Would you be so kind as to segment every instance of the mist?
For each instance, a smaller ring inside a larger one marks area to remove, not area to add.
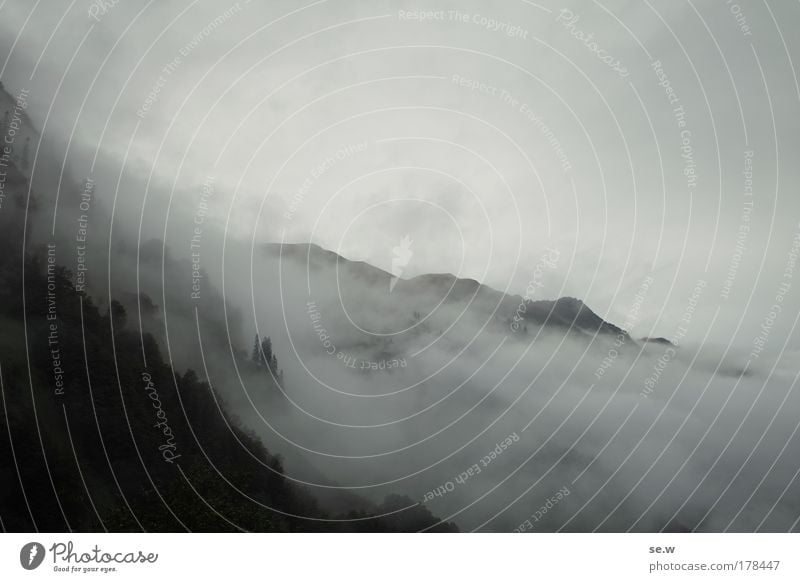
[[[621,346],[613,337],[591,336],[548,325],[527,324],[524,333],[512,331],[509,298],[479,287],[453,301],[452,277],[403,280],[389,292],[390,275],[368,266],[349,263],[313,247],[274,247],[260,253],[252,287],[259,290],[254,307],[259,329],[270,331],[284,372],[288,411],[244,386],[239,396],[253,425],[289,459],[298,451],[339,485],[380,497],[388,486],[425,502],[439,515],[471,530],[511,531],[536,512],[540,503],[565,486],[572,492],[535,527],[540,531],[634,530],[779,531],[792,527],[794,468],[781,460],[792,459],[795,433],[792,354],[766,353],[744,371],[741,364],[748,354],[711,345],[654,343],[628,337]],[[520,438],[461,484],[453,480],[482,460],[511,434]],[[429,494],[449,482],[457,486],[441,495]],[[371,321],[377,329],[356,331]],[[229,273],[233,281],[248,275]]]
[[[465,531],[797,531],[800,518],[797,369],[800,305],[794,276],[800,247],[797,165],[800,93],[793,65],[800,56],[784,22],[798,18],[793,6],[751,6],[739,17],[726,5],[617,2],[613,7],[448,1],[431,10],[411,2],[185,2],[70,5],[12,0],[0,6],[0,111],[22,109],[14,139],[16,177],[0,207],[0,223],[23,247],[22,255],[47,261],[48,249],[81,292],[118,326],[138,333],[142,349],[114,357],[137,358],[151,335],[177,375],[191,370],[219,396],[219,419],[229,416],[278,456],[286,480],[315,495],[328,511],[372,510],[394,493]],[[278,365],[262,365],[257,351],[267,337]]]

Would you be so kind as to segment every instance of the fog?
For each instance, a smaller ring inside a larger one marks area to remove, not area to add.
[[[800,55],[787,30],[797,9],[787,6],[699,6],[663,2],[564,7],[523,2],[491,7],[467,0],[430,8],[409,2],[188,2],[115,4],[105,9],[11,0],[0,6],[0,74],[5,109],[24,94],[31,183],[24,234],[30,252],[55,242],[59,263],[86,279],[85,289],[101,306],[118,299],[126,308],[129,327],[154,335],[178,370],[193,369],[219,393],[227,409],[285,459],[286,476],[327,500],[346,490],[376,502],[400,492],[465,531],[797,531],[800,512],[796,325],[800,308],[794,277],[800,246],[797,166],[800,92],[793,66]],[[622,334],[536,320],[529,311],[533,302],[574,296]],[[283,377],[241,369],[256,336],[270,337]],[[614,58],[614,67],[597,57],[596,46]]]
[[[510,330],[513,300],[485,290],[452,300],[451,278],[404,280],[389,292],[390,275],[368,266],[342,262],[314,247],[283,247],[261,252],[254,278],[256,322],[273,337],[284,374],[288,410],[245,386],[238,398],[252,423],[291,460],[298,451],[339,486],[377,497],[392,489],[407,492],[445,519],[451,516],[465,529],[508,531],[517,527],[563,486],[572,492],[534,527],[541,531],[562,528],[573,531],[680,528],[706,530],[784,530],[791,527],[796,508],[791,494],[796,468],[786,461],[796,454],[792,354],[766,354],[744,371],[741,366],[748,354],[713,346],[649,344],[629,338],[617,350],[613,337],[593,337],[546,326],[527,325],[524,333]],[[520,439],[462,484],[453,481],[514,433]],[[456,487],[440,496],[427,494],[450,481]],[[376,329],[355,331],[370,321]],[[612,362],[597,373],[610,353]],[[234,282],[247,275],[228,274]]]

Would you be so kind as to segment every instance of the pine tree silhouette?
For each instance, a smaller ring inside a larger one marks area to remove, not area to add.
[[[277,358],[273,351],[271,337],[260,338],[256,333],[251,356],[251,360],[256,366],[269,368],[277,378],[280,376],[278,369],[278,365]]]
[[[260,344],[259,335],[255,334],[254,344],[251,355],[251,360],[255,365],[260,365],[261,361],[261,357],[260,352],[261,348]]]
[[[263,361],[273,372],[277,369],[277,361],[276,357],[273,352],[271,339],[268,337],[263,339],[261,345],[261,353]]]

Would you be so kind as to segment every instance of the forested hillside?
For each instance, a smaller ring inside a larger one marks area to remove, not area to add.
[[[229,414],[217,392],[193,370],[179,371],[170,366],[153,334],[141,334],[122,304],[114,300],[105,308],[85,291],[76,291],[74,274],[59,265],[55,253],[46,242],[23,242],[25,225],[31,222],[37,193],[28,194],[27,177],[12,164],[5,169],[4,198],[0,213],[0,373],[2,384],[0,403],[0,524],[5,531],[238,531],[416,531],[438,522],[426,509],[403,497],[391,495],[369,513],[351,511],[336,516],[323,511],[311,492],[284,477],[281,459]],[[278,363],[273,354],[258,354],[256,349],[251,357],[242,356],[238,365],[251,374],[276,372]],[[450,531],[456,528],[446,523],[434,529]]]

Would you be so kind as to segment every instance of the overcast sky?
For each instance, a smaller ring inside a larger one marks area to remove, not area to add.
[[[89,2],[9,0],[0,4],[0,79],[12,95],[29,89],[29,113],[48,141],[59,144],[75,177],[93,176],[109,205],[121,170],[118,214],[141,211],[175,225],[195,216],[205,179],[214,176],[215,192],[205,224],[228,228],[228,237],[245,240],[311,242],[391,271],[394,247],[407,235],[413,242],[403,277],[429,272],[450,272],[522,294],[547,246],[560,250],[558,265],[546,272],[539,297],[577,296],[610,321],[624,322],[644,277],[654,277],[633,327],[636,334],[673,336],[699,279],[708,282],[686,338],[751,346],[783,283],[792,284],[768,340],[778,349],[792,336],[799,292],[788,254],[799,229],[800,93],[792,63],[800,64],[800,48],[789,22],[798,19],[797,3],[631,1],[597,2],[343,1],[292,2],[120,1],[103,12]],[[744,171],[752,167],[752,196]]]

